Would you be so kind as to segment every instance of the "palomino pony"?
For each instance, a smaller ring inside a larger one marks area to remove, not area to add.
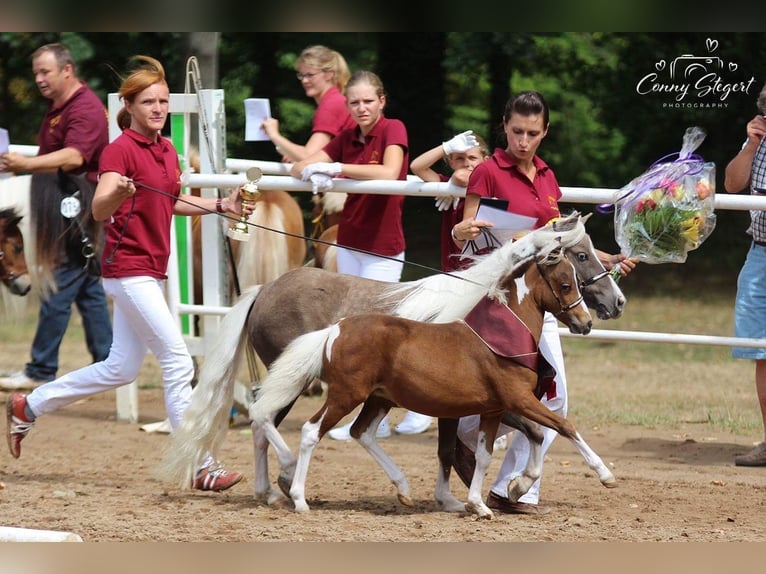
[[[427,322],[448,322],[463,318],[480,300],[489,294],[498,277],[506,277],[519,264],[534,257],[552,234],[561,237],[565,252],[577,269],[586,303],[603,319],[618,317],[622,312],[626,299],[599,261],[584,227],[587,218],[574,213],[513,243],[506,244],[466,269],[450,274],[437,274],[414,281],[393,284],[306,267],[293,270],[270,283],[252,288],[244,293],[222,321],[219,336],[207,355],[200,373],[200,379],[182,424],[171,437],[172,446],[160,472],[168,479],[187,486],[198,458],[206,451],[216,452],[225,437],[235,381],[245,347],[249,344],[268,367],[292,340],[303,334],[327,327],[345,317],[368,312],[384,313]],[[453,464],[455,422],[452,429],[452,449],[440,444],[439,455],[442,474],[447,482]],[[287,412],[286,408],[277,418],[277,424]],[[457,506],[445,496],[449,508]],[[443,423],[440,419],[440,442]]]
[[[255,496],[274,504],[282,496],[269,485],[267,455],[268,443],[274,447],[297,512],[309,511],[305,498],[305,483],[311,454],[323,435],[361,403],[365,403],[352,427],[352,433],[382,468],[396,487],[399,501],[411,506],[410,489],[403,472],[378,445],[374,434],[379,422],[394,405],[441,418],[455,418],[480,413],[480,436],[477,448],[477,462],[465,508],[485,519],[494,516],[482,499],[482,483],[492,455],[495,434],[505,410],[552,428],[572,441],[606,487],[615,485],[614,476],[568,421],[548,409],[534,393],[538,384],[538,347],[545,311],[553,313],[575,333],[588,334],[592,320],[580,293],[574,268],[560,248],[522,264],[512,275],[498,278],[498,284],[492,288],[495,300],[483,299],[464,320],[441,324],[431,324],[380,314],[353,315],[330,327],[297,337],[271,366],[250,409],[255,443]],[[273,422],[277,412],[296,398],[305,385],[318,376],[329,387],[324,405],[303,425],[299,455],[296,461]],[[526,470],[507,487],[510,500],[517,501],[542,473],[542,434],[529,432],[530,454]]]
[[[22,217],[12,208],[0,209],[0,279],[13,295],[25,296],[31,289],[31,283],[25,258],[23,236],[19,226]]]

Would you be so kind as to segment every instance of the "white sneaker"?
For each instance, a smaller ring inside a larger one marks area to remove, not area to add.
[[[0,377],[0,388],[12,390],[29,389],[34,389],[48,381],[33,379],[29,377],[22,371],[16,371],[8,376]]]
[[[353,423],[354,422],[331,429],[326,435],[335,440],[351,440],[350,429]],[[391,431],[387,415],[380,423],[376,432],[376,438],[387,438],[391,436]]]
[[[407,411],[405,418],[395,427],[395,432],[399,434],[410,435],[417,434],[427,431],[432,422],[432,417],[411,411]]]

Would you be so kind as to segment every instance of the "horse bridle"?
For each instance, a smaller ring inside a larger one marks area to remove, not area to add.
[[[6,284],[12,283],[19,275],[12,271],[6,269],[6,267],[2,263],[5,257],[5,251],[0,247],[0,281]]]
[[[552,314],[557,317],[573,309],[578,306],[584,301],[584,297],[578,286],[579,297],[569,304],[564,305],[561,301],[558,295],[548,279],[547,275],[543,271],[542,266],[539,260],[535,259],[536,264],[539,272],[551,291],[554,297],[559,305],[560,309],[557,313]],[[591,284],[601,278],[602,273],[595,277],[588,280]],[[566,260],[572,267],[574,272],[575,278],[578,277],[573,263],[567,259]]]
[[[610,271],[604,270],[603,272],[599,273],[588,279],[583,280],[579,284],[580,289],[582,289],[589,286],[606,277],[610,275]],[[576,268],[575,269],[575,273],[577,273]]]

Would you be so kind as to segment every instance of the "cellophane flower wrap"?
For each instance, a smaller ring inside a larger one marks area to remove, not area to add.
[[[681,151],[661,159],[656,162],[644,173],[619,190],[614,212],[615,238],[623,254],[647,263],[682,263],[686,261],[688,252],[699,247],[715,228],[716,218],[714,211],[715,185],[715,163],[705,162],[699,155],[693,154],[705,138],[705,133],[701,128],[691,127],[686,130]],[[662,161],[677,155],[677,159],[670,161]]]

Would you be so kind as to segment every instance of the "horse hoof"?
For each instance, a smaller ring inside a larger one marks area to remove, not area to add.
[[[602,484],[607,488],[615,488],[618,486],[616,480],[614,476],[611,476],[607,478],[602,480],[601,479]]]
[[[268,506],[278,509],[287,509],[292,507],[291,500],[280,495],[278,496],[274,495],[269,498],[267,502]]]
[[[294,510],[299,513],[306,513],[310,511],[308,504],[304,501],[296,501],[294,505],[295,506]]]
[[[517,478],[512,479],[507,488],[508,499],[512,502],[516,502],[526,493],[528,489],[524,490],[521,484],[520,477],[515,477]]]
[[[277,483],[280,489],[285,496],[290,497],[290,489],[292,485],[292,477],[283,473],[278,476]]]
[[[412,507],[413,503],[412,498],[406,495],[400,493],[396,496],[401,504],[408,507]]]
[[[440,500],[436,501],[441,510],[445,512],[457,513],[459,512],[461,513],[466,511],[466,505],[458,500],[455,499],[446,501]]]

